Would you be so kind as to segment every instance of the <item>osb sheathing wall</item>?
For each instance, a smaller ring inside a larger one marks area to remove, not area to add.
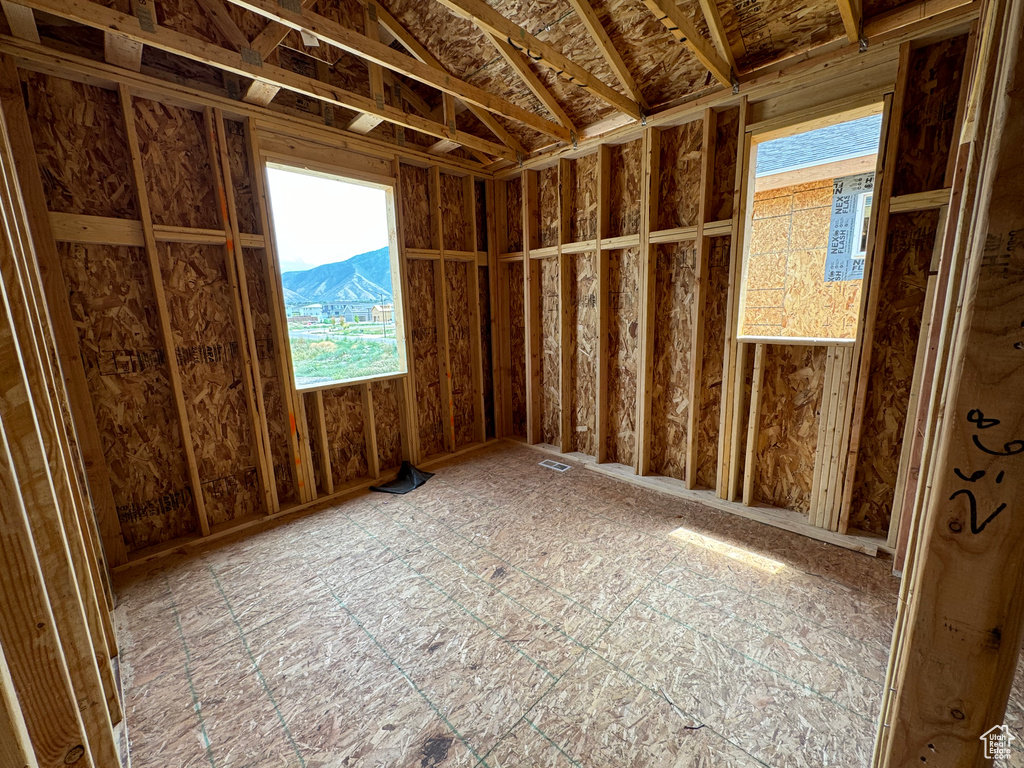
[[[675,127],[648,129],[643,137],[498,180],[502,323],[509,348],[502,367],[509,420],[506,434],[593,456],[599,463],[624,464],[635,473],[671,477],[689,489],[709,489],[722,499],[789,511],[810,525],[844,533],[851,528],[886,535],[899,472],[907,405],[914,371],[927,271],[941,198],[899,201],[900,205],[930,209],[922,214],[893,214],[898,240],[903,216],[926,217],[932,228],[909,245],[881,236],[874,261],[880,293],[868,302],[857,285],[843,284],[824,297],[823,259],[832,183],[828,182],[738,200],[749,165],[743,135],[747,107],[715,111]],[[917,182],[902,181],[906,159],[888,172],[894,186],[883,193],[886,212],[895,188],[904,195],[941,189],[962,88],[941,56],[965,56],[967,35],[904,52],[900,71],[906,90],[889,122],[901,156],[917,156],[935,166],[905,172]],[[772,331],[818,338],[837,326],[850,347],[765,344],[757,365],[755,345],[740,341],[737,310],[744,213],[759,220],[773,216],[785,222],[785,248],[761,248],[776,261],[750,273],[755,283],[783,274],[785,283],[759,286],[779,293]],[[831,317],[784,317],[786,292],[794,299],[820,301]],[[807,285],[789,279],[784,264],[794,248],[800,251]],[[853,339],[857,315],[876,314],[871,342]],[[854,470],[829,471],[845,463],[854,433],[860,457]],[[929,110],[924,133],[903,129],[921,109]],[[861,374],[853,352],[864,346],[869,362]],[[537,273],[536,289],[524,284],[524,263]],[[540,417],[533,434],[526,417],[531,401]],[[931,152],[914,148],[931,140]]]
[[[383,160],[397,178],[399,248],[406,258],[394,283],[402,285],[409,336],[411,387],[403,377],[324,388],[298,399],[292,382],[275,266],[266,237],[269,220],[261,184],[260,135],[245,123],[223,119],[218,112],[198,110],[41,74],[23,72],[24,109],[33,133],[35,168],[49,214],[74,335],[71,343],[84,368],[90,412],[75,416],[93,421],[102,451],[99,455],[113,501],[113,515],[104,532],[112,566],[212,532],[219,533],[364,484],[395,470],[403,458],[437,456],[487,439],[486,418],[495,419],[491,381],[491,327],[485,186],[469,177]]]
[[[824,338],[851,339],[855,336],[860,303],[861,280],[828,282],[824,281],[834,179],[825,179],[755,193],[745,289],[746,293],[741,333],[754,336],[776,336],[817,339]]]

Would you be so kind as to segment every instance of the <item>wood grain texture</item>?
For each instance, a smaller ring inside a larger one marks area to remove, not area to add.
[[[347,484],[366,477],[369,471],[367,459],[364,432],[364,411],[359,386],[355,385],[323,390],[324,417],[327,431],[327,447],[329,454],[333,481],[336,489]]]
[[[629,465],[633,463],[635,455],[638,336],[638,285],[640,261],[639,248],[620,249],[609,252],[609,310],[611,314],[608,327],[609,403],[609,432],[607,440],[608,461]]]
[[[556,246],[559,242],[559,194],[558,169],[557,165],[538,172],[539,210],[538,234],[540,247]]]
[[[371,382],[369,386],[372,394],[379,466],[381,472],[396,468],[402,463],[401,404],[401,382],[395,379],[383,381]]]
[[[724,236],[708,240],[708,253],[707,290],[705,296],[703,357],[700,381],[700,409],[697,421],[696,466],[696,483],[697,487],[716,488],[723,385],[723,364],[727,333],[727,315],[730,263],[730,237]]]
[[[894,196],[941,189],[944,185],[948,158],[954,144],[955,121],[967,51],[967,35],[962,35],[911,51],[906,106],[900,123],[899,148],[896,160],[893,188]]]
[[[609,230],[602,235],[609,238],[639,233],[641,218],[642,152],[642,138],[610,148],[611,168],[609,207]]]
[[[570,232],[567,242],[576,242],[594,239],[597,235],[598,181],[597,177],[598,153],[594,152],[571,161],[572,173],[571,189]]]
[[[740,108],[736,107],[717,112],[716,118],[715,155],[711,182],[712,191],[706,216],[706,221],[720,221],[733,217],[735,204],[736,168],[738,159]]]
[[[58,247],[73,320],[78,331],[82,358],[116,504],[121,531],[129,552],[196,532],[196,512],[181,441],[145,256],[138,248],[60,243]]]
[[[653,388],[652,395],[652,429],[651,472],[684,480],[685,470],[688,418],[691,405],[690,383],[690,349],[692,341],[692,311],[694,296],[695,247],[693,241],[657,246],[657,286],[655,303]]]
[[[755,493],[758,500],[773,506],[805,512],[809,509],[812,485],[820,406],[822,398],[827,348],[822,346],[801,346],[767,345],[761,394],[760,425],[757,431]]]
[[[262,511],[256,465],[255,440],[241,384],[242,361],[231,311],[231,301],[223,251],[221,247],[170,243],[160,245],[161,271],[167,297],[170,322],[206,508],[211,525]]]
[[[475,440],[474,432],[475,416],[472,354],[471,350],[472,338],[470,326],[470,300],[469,269],[474,268],[472,263],[448,261],[444,263],[448,333],[448,344],[452,399],[452,416],[454,423],[456,449]]]
[[[116,94],[108,90],[38,73],[26,73],[23,78],[28,113],[48,209],[53,211],[122,218],[137,218],[138,212],[130,178],[130,161],[124,127]]]
[[[475,248],[469,241],[471,234],[471,221],[466,220],[467,207],[465,197],[466,188],[462,178],[445,173],[440,173],[440,199],[444,244],[446,250],[466,251]]]
[[[513,435],[525,438],[527,417],[526,402],[526,371],[525,348],[524,303],[524,267],[522,261],[508,263],[504,268],[508,270],[510,369],[510,393]]]
[[[414,359],[416,400],[421,452],[425,457],[444,451],[445,445],[441,409],[440,378],[443,374],[438,367],[438,345],[435,302],[435,286],[433,262],[420,260],[408,260],[407,265],[409,295],[406,302],[412,341],[412,351]]]
[[[694,226],[697,222],[701,190],[701,162],[703,147],[703,120],[695,120],[681,126],[661,130],[660,179],[660,188],[658,192],[658,229]]]
[[[265,277],[265,251],[261,249],[243,249],[243,259],[257,355],[256,366],[259,373],[259,382],[263,390],[264,409],[270,438],[270,446],[279,503],[282,507],[299,499],[293,478],[290,442],[290,425],[286,419],[282,401],[282,383],[278,374],[271,311]]]
[[[599,336],[598,315],[598,252],[587,252],[572,257],[570,282],[572,315],[575,331],[572,335],[571,367],[570,378],[572,389],[572,408],[570,424],[573,449],[589,455],[596,455],[597,447],[596,417],[597,399],[597,373]]]
[[[850,511],[850,527],[885,534],[888,529],[898,472],[923,311],[928,274],[938,221],[938,211],[924,211],[890,216],[879,305],[873,341],[859,457],[854,479],[854,489]]]
[[[491,325],[492,315],[490,296],[490,267],[478,267],[477,271],[479,303],[482,375],[482,384],[484,403],[485,437],[495,437],[496,431],[495,404],[495,389],[493,359],[492,329]]]
[[[553,257],[540,260],[540,291],[541,305],[540,328],[541,347],[540,352],[541,420],[541,431],[542,441],[551,445],[559,445],[561,436],[560,355],[559,317],[562,298],[559,289],[559,258]]]
[[[506,187],[507,245],[509,252],[518,252],[523,250],[523,214],[522,207],[523,203],[521,179],[518,177],[505,182]]]
[[[258,233],[260,229],[258,221],[259,217],[255,194],[255,183],[252,175],[262,171],[250,167],[244,123],[232,120],[225,120],[225,137],[233,187],[235,207],[238,220],[238,225],[240,233]]]
[[[406,246],[410,248],[429,249],[438,247],[432,225],[431,208],[434,202],[431,198],[428,170],[420,167],[401,164],[401,205],[404,219],[402,223]]]
[[[221,224],[203,122],[202,113],[142,98],[133,98],[133,106],[146,184],[154,224],[219,229]]]

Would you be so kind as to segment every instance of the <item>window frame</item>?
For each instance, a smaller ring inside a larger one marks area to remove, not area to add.
[[[260,152],[259,163],[266,191],[267,229],[265,235],[270,277],[276,280],[276,297],[267,299],[276,301],[282,322],[279,332],[284,345],[291,382],[290,387],[299,395],[343,387],[409,377],[411,356],[404,307],[404,274],[398,235],[397,177],[367,170],[357,159],[365,156],[352,155],[353,166],[343,162],[349,153],[328,152],[328,162],[310,156],[320,154],[315,150],[294,152]],[[290,335],[288,331],[282,271],[277,256],[277,243],[268,169],[272,167],[317,177],[335,179],[345,183],[377,189],[384,191],[387,222],[396,345],[399,359],[399,370],[391,373],[354,377],[303,387],[296,382]]]
[[[739,245],[740,267],[736,275],[739,281],[736,287],[738,295],[734,318],[736,339],[738,343],[753,344],[757,343],[786,345],[803,344],[849,345],[855,343],[864,319],[863,299],[867,292],[862,292],[862,301],[854,338],[827,337],[813,338],[786,336],[744,334],[740,332],[746,311],[747,288],[756,186],[756,161],[759,144],[878,114],[883,115],[876,158],[875,175],[879,178],[888,128],[888,112],[884,101],[871,98],[860,106],[837,112],[827,111],[827,108],[816,108],[747,126],[744,147],[740,154],[742,184],[738,192],[740,207],[737,213],[741,236]],[[877,220],[878,212],[873,205],[866,252],[863,258],[867,266],[867,256],[873,249],[873,221]]]
[[[858,244],[857,250],[851,253],[851,258],[862,260],[866,258],[869,243],[870,231],[870,218],[874,213],[873,207],[869,210],[867,222],[864,217],[864,211],[868,204],[866,201],[871,198],[873,204],[873,199],[874,189],[862,192],[858,195],[856,215],[855,216],[856,226],[854,236],[854,242]],[[864,249],[860,251],[859,244],[862,239],[864,242]]]

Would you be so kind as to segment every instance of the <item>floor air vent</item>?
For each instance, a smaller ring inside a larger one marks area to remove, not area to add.
[[[564,472],[570,469],[569,465],[551,460],[546,460],[539,462],[539,465],[560,472]]]

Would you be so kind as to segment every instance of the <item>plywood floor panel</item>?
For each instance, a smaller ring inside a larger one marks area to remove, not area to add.
[[[366,494],[302,518],[119,575],[117,621],[134,766],[362,765],[443,766],[821,766],[844,754],[843,765],[868,765],[898,591],[887,560],[869,558],[591,472],[575,461],[564,475],[539,467],[540,452],[505,442],[444,463],[425,487],[402,497]]]

